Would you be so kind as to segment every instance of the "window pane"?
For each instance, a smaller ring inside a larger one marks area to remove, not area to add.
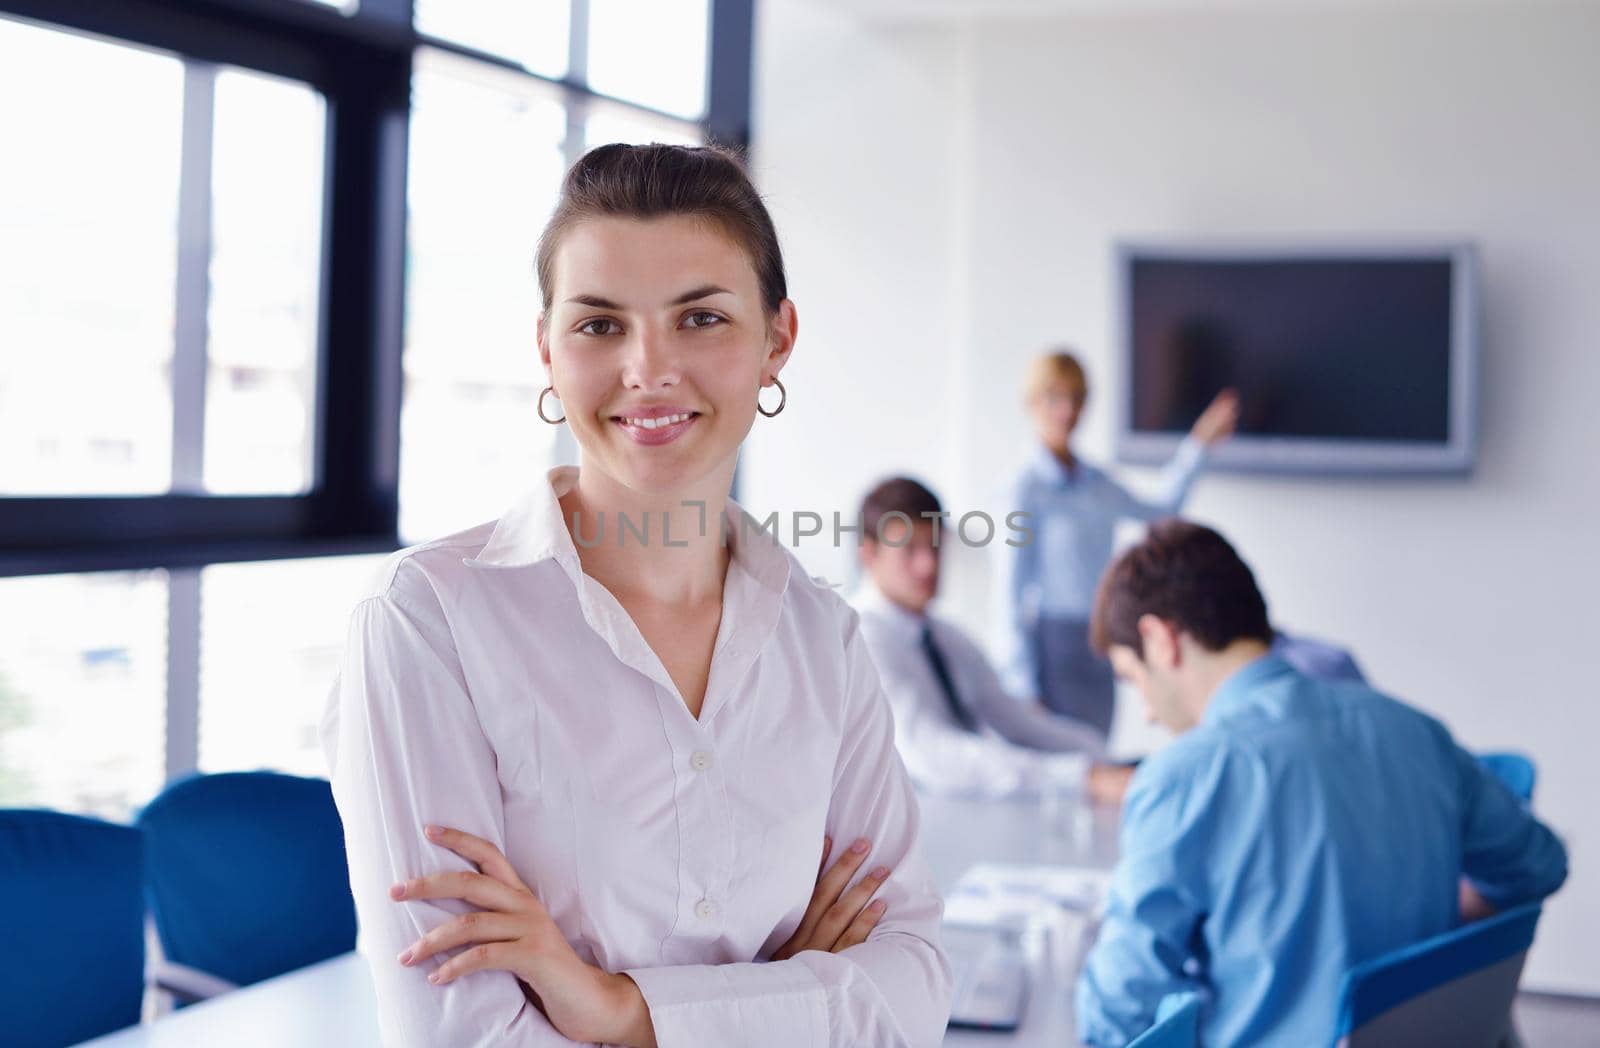
[[[585,150],[604,144],[618,142],[633,144],[659,143],[689,145],[703,145],[704,138],[698,125],[657,118],[623,107],[596,104],[587,115],[584,125]]]
[[[0,579],[0,621],[6,623],[6,643],[0,647],[0,806],[39,806],[124,820],[156,793],[164,781],[167,589],[164,571]]]
[[[705,113],[708,39],[707,0],[655,0],[647,5],[630,0],[590,0],[587,62],[588,82],[596,91],[688,118],[698,118]]]
[[[533,268],[536,240],[554,204],[564,172],[565,111],[558,101],[521,77],[434,53],[419,55],[415,84],[409,179],[408,310],[404,359],[399,528],[408,541],[433,537],[496,517],[553,461],[555,431],[537,418],[535,402],[543,383],[534,339],[540,298]]]
[[[324,137],[324,99],[305,84],[229,69],[216,77],[214,115],[212,229],[204,463],[205,487],[211,492],[296,494],[312,488]]]
[[[531,71],[554,78],[564,77],[568,71],[570,5],[568,0],[523,0],[509,4],[502,0],[415,0],[415,24],[418,31],[424,34],[518,62]]]
[[[7,159],[0,163],[0,385],[0,495],[159,493],[169,489],[171,474],[171,365],[183,77],[182,64],[172,57],[0,19],[0,100],[0,137]]]
[[[270,768],[293,774],[327,776],[318,728],[343,647],[350,612],[383,560],[381,555],[209,566],[201,571],[201,660],[199,702],[199,767],[206,772]]]

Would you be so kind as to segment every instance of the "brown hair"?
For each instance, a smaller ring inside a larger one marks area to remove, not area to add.
[[[880,541],[881,537],[880,529],[886,516],[892,513],[903,514],[914,525],[928,519],[937,528],[942,507],[936,495],[921,483],[908,477],[898,476],[882,481],[867,493],[861,507],[862,539]],[[925,517],[924,513],[933,515]]]
[[[1137,625],[1141,615],[1152,614],[1188,633],[1207,650],[1219,652],[1243,637],[1270,643],[1273,637],[1265,602],[1250,570],[1227,541],[1211,528],[1173,518],[1154,523],[1144,540],[1118,557],[1100,580],[1090,625],[1091,644],[1103,655],[1114,645],[1132,648],[1143,659],[1142,642]]]
[[[1030,364],[1024,380],[1024,399],[1030,401],[1040,395],[1046,387],[1057,381],[1064,381],[1075,387],[1081,398],[1087,399],[1088,385],[1085,370],[1075,355],[1063,347],[1046,352],[1035,358]]]
[[[739,154],[719,146],[692,147],[657,143],[646,145],[608,144],[591,149],[572,166],[565,178],[558,203],[539,240],[536,267],[545,309],[553,302],[554,256],[563,238],[575,225],[591,217],[614,216],[644,219],[678,215],[697,217],[715,225],[746,252],[755,270],[768,316],[775,313],[788,292],[777,235],[768,211],[749,180]]]

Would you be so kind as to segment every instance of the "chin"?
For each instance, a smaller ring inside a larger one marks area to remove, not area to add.
[[[687,454],[669,455],[650,454],[661,449],[630,449],[614,460],[616,468],[614,474],[631,489],[641,494],[658,497],[683,493],[688,494],[690,489],[716,470],[722,458],[693,452]],[[640,450],[645,450],[648,454],[640,455]]]

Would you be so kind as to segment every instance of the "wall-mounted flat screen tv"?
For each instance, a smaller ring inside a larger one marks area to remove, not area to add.
[[[1476,447],[1477,269],[1475,249],[1466,243],[1355,245],[1228,246],[1125,243],[1117,247],[1118,316],[1123,374],[1117,436],[1118,458],[1133,463],[1163,462],[1217,392],[1232,387],[1240,396],[1239,433],[1211,454],[1212,467],[1290,472],[1458,472],[1471,468]]]

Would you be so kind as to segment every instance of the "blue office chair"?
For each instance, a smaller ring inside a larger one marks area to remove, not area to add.
[[[138,824],[145,834],[147,895],[163,957],[154,967],[156,984],[194,998],[269,978],[354,949],[357,921],[349,884],[342,829],[328,781],[266,772],[196,775],[169,785],[139,816]]]
[[[144,974],[143,901],[141,895],[141,840],[137,830],[101,820],[43,810],[0,810],[0,885],[4,885],[4,915],[0,917],[0,1015],[5,1016],[0,1040],[12,1048],[61,1048],[139,1022]]]
[[[1337,1048],[1373,1048],[1396,1045],[1449,1045],[1453,1048],[1499,1048],[1517,1043],[1512,1028],[1512,1007],[1527,951],[1532,943],[1543,903],[1530,903],[1352,967],[1342,982],[1334,1042]]]
[[[1167,994],[1160,1003],[1154,1025],[1129,1043],[1128,1048],[1195,1048],[1199,1043],[1198,1032],[1201,1003],[1199,995],[1194,993]]]
[[[1521,753],[1511,752],[1496,752],[1477,755],[1477,760],[1526,804],[1531,803],[1536,782],[1536,768],[1531,759]]]

